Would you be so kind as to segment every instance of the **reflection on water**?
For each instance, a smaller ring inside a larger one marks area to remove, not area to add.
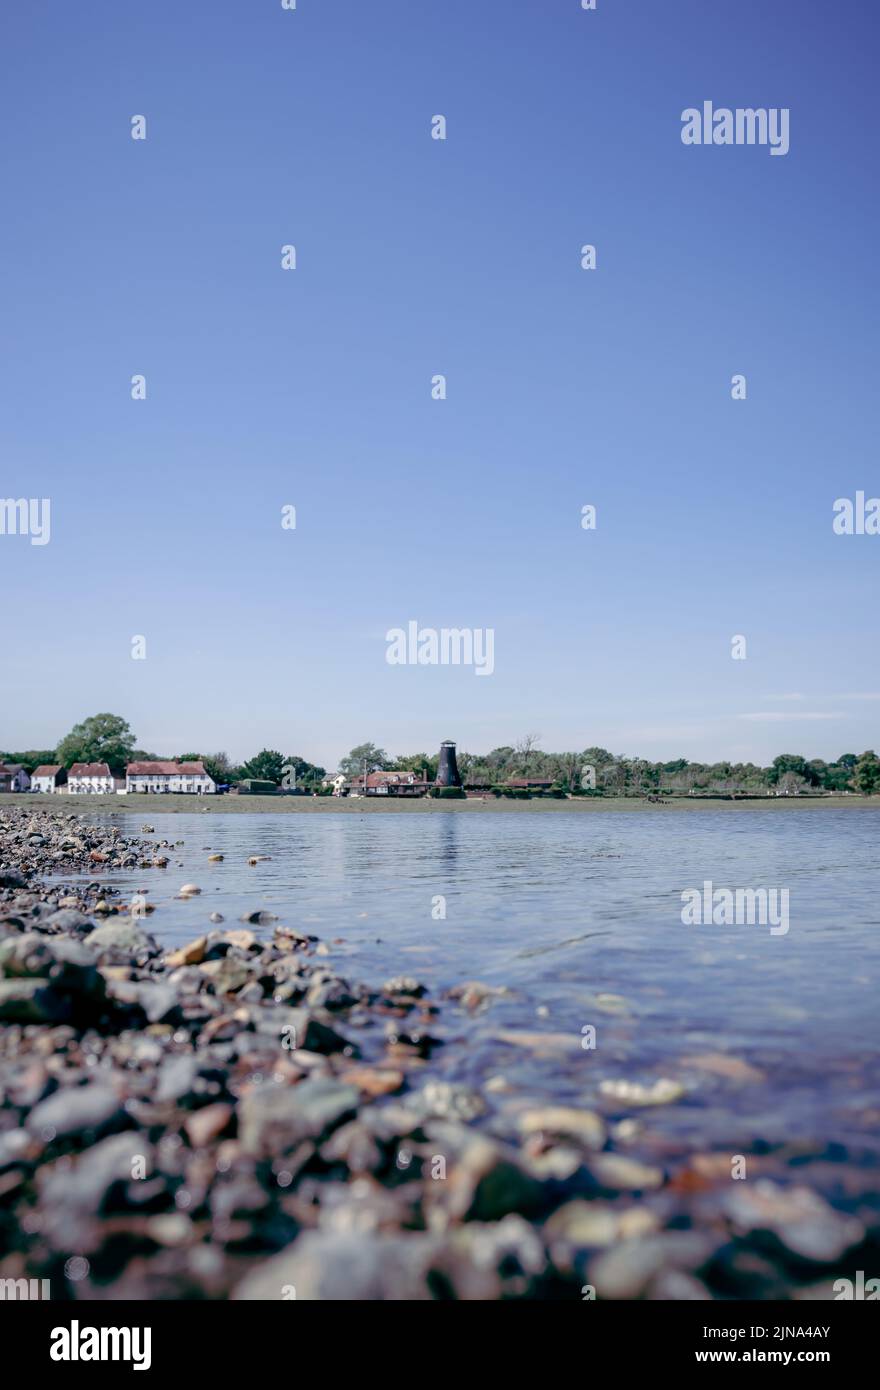
[[[265,814],[153,816],[157,839],[184,840],[166,868],[111,876],[123,891],[143,890],[157,907],[148,928],[169,947],[207,929],[211,910],[230,920],[261,906],[332,944],[331,962],[352,977],[374,984],[402,970],[419,976],[437,996],[453,983],[476,978],[512,991],[474,1018],[449,1009],[437,1027],[446,1042],[432,1065],[449,1076],[476,1084],[501,1071],[510,1083],[550,1098],[583,1103],[593,1098],[599,1078],[675,1076],[687,1085],[686,1098],[662,1116],[667,1134],[743,1144],[747,1137],[869,1140],[865,1109],[878,1104],[876,1065],[880,1043],[877,997],[880,908],[877,842],[880,813],[832,811],[793,816],[751,807],[728,815],[568,814],[385,816]],[[789,888],[791,927],[787,936],[771,936],[768,927],[682,926],[681,893],[710,879],[716,886]],[[545,1031],[571,1038],[552,1059],[496,1040],[502,1030]],[[723,1053],[748,1065],[739,1076],[705,1060]],[[598,1047],[588,1053],[578,1044],[585,1024],[597,1027]],[[139,835],[143,816],[119,813],[123,834]],[[179,902],[173,895],[188,880],[202,886],[202,896]],[[431,916],[436,896],[446,898],[445,921]],[[207,864],[209,850],[225,854],[222,864]],[[246,861],[253,853],[271,856],[252,868]]]

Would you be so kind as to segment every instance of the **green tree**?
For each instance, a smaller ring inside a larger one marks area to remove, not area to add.
[[[387,769],[390,765],[391,761],[386,751],[370,742],[366,742],[353,748],[339,763],[339,771],[350,777],[358,776],[363,774],[365,761],[367,765],[367,772]]]
[[[540,735],[532,731],[519,739],[515,747],[514,757],[512,761],[512,768],[518,776],[527,777],[541,775],[541,765],[545,755],[541,753],[538,746]]]
[[[826,789],[840,792],[850,789],[853,771],[857,761],[856,755],[850,754],[844,754],[837,761],[828,765],[823,778],[823,785]]]
[[[494,784],[504,783],[510,776],[515,775],[516,757],[515,750],[510,746],[505,745],[497,747],[487,754],[477,759],[475,766],[471,768],[471,778],[476,780],[478,767],[483,774],[482,780]]]
[[[853,774],[853,782],[856,789],[864,795],[872,795],[880,791],[880,760],[872,749],[861,754],[856,763]]]
[[[391,770],[408,771],[414,771],[421,774],[429,780],[435,780],[439,759],[438,755],[430,756],[424,752],[410,755],[404,755],[395,759]],[[469,769],[470,755],[463,754],[457,756],[457,764],[463,779]]]
[[[801,755],[783,754],[775,757],[768,773],[768,781],[770,785],[777,785],[787,773],[792,773],[801,778],[805,777],[806,761]]]
[[[571,791],[581,787],[581,774],[584,764],[579,754],[573,751],[548,756],[546,760],[546,773],[559,785]]]
[[[597,764],[597,787],[601,787],[612,794],[617,795],[624,795],[628,774],[627,761],[621,758]]]
[[[219,751],[212,754],[205,755],[202,760],[209,774],[215,782],[231,784],[241,779],[242,775],[240,765],[234,764],[225,751]]]
[[[683,758],[679,758],[662,764],[662,768],[664,772],[672,774],[685,771],[689,765],[687,760]]]
[[[602,747],[592,746],[583,751],[581,755],[585,764],[597,767],[613,764],[618,761],[612,753]]]
[[[55,760],[69,768],[74,762],[105,762],[114,776],[122,776],[127,763],[131,761],[135,745],[135,738],[127,722],[122,717],[107,713],[103,713],[88,718],[76,725],[58,745]]]
[[[29,774],[33,772],[34,768],[41,765],[51,765],[57,761],[55,748],[48,750],[29,750],[18,752],[0,752],[0,762],[7,764],[21,764]]]
[[[831,791],[841,792],[850,788],[852,774],[850,769],[836,765],[830,765],[826,771],[823,783],[824,788]]]
[[[273,782],[277,785],[281,783],[283,769],[285,761],[281,753],[275,750],[262,749],[258,754],[243,765],[241,769],[241,778],[264,780]]]
[[[297,787],[315,789],[319,786],[327,771],[322,767],[312,764],[298,755],[289,755],[284,761],[284,767],[293,767],[295,775]]]

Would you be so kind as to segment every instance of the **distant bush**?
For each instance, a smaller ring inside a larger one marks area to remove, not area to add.
[[[432,795],[437,798],[446,799],[466,799],[466,794],[463,788],[457,787],[446,787],[436,788],[432,789]]]

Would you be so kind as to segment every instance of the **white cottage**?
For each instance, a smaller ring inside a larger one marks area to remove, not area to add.
[[[126,792],[131,793],[173,793],[212,794],[216,792],[216,785],[201,761],[187,762],[163,761],[145,761],[129,764],[126,770]]]
[[[54,794],[64,790],[67,779],[66,769],[61,765],[41,765],[35,768],[31,778],[31,791],[47,794]]]
[[[107,763],[74,763],[68,771],[68,793],[72,795],[77,794],[114,794],[113,778]]]

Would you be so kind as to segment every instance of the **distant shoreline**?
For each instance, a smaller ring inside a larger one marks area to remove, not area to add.
[[[462,800],[433,798],[374,797],[364,798],[166,794],[130,794],[123,796],[75,796],[23,793],[0,796],[0,810],[48,809],[71,812],[98,811],[152,815],[211,812],[220,814],[267,813],[357,814],[390,813],[434,814],[450,812],[463,814],[526,813],[574,813],[650,811],[657,814],[701,810],[722,812],[764,809],[787,812],[811,809],[880,809],[880,797],[845,796],[825,797],[760,797],[734,800],[691,798],[670,799],[659,803],[637,798],[509,799],[492,797]]]

